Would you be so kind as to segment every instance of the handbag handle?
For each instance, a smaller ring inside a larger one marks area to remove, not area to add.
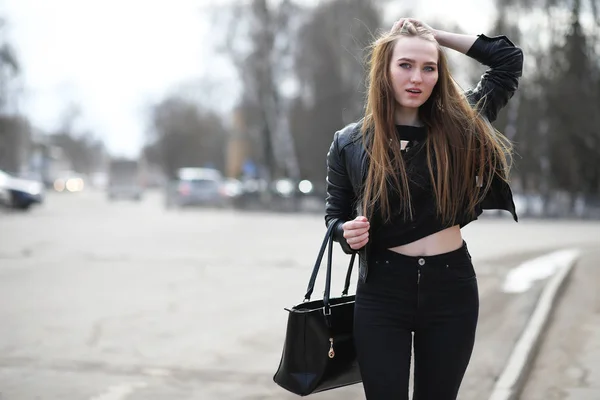
[[[315,283],[326,248],[329,247],[327,265],[327,272],[325,286],[324,301],[328,309],[329,303],[331,280],[332,257],[333,243],[333,231],[339,222],[339,219],[334,219],[329,225],[316,260],[309,282],[304,299],[308,302],[313,292]],[[351,276],[356,253],[353,252],[346,275],[345,283],[342,295],[347,295],[350,283]]]
[[[351,257],[345,280],[345,283],[344,288],[342,292],[342,296],[344,296],[348,294],[348,292],[350,284],[351,276],[353,268],[354,261],[357,253],[355,252],[354,252]]]
[[[317,259],[312,272],[304,299],[306,301],[310,300],[314,287],[322,259],[330,237],[332,237],[332,233],[335,226],[339,221],[335,218],[330,224],[327,229],[325,236],[318,254]]]

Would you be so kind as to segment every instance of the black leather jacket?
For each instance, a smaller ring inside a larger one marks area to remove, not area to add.
[[[349,125],[335,133],[327,158],[327,189],[325,218],[327,226],[334,219],[339,219],[338,225],[334,229],[334,240],[339,242],[344,252],[350,254],[354,252],[343,237],[342,222],[354,219],[360,213],[360,188],[367,174],[367,154],[362,144],[361,123],[357,122]],[[518,81],[522,74],[523,60],[522,50],[515,46],[506,36],[488,37],[481,34],[466,55],[489,67],[476,87],[465,93],[472,106],[484,98],[482,113],[491,122],[495,121],[498,113],[507,103],[518,87]],[[481,214],[483,209],[502,209],[511,212],[516,222],[518,220],[509,185],[497,176],[493,181],[490,189],[482,203],[478,206],[477,215]],[[369,244],[359,250],[359,281],[363,282],[367,280]]]

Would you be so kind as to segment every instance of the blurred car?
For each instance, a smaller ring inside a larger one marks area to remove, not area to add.
[[[245,210],[253,210],[264,209],[263,205],[264,193],[268,191],[269,183],[263,179],[246,179],[240,182],[240,191],[236,196],[232,198],[232,203],[235,208]]]
[[[141,200],[144,190],[141,183],[141,168],[140,164],[137,160],[123,159],[112,159],[109,164],[106,190],[109,200],[122,199],[127,199],[137,201]]]
[[[277,211],[298,212],[306,209],[315,207],[310,200],[317,200],[317,206],[322,203],[322,199],[315,199],[316,192],[312,182],[308,180],[301,180],[299,181],[287,178],[274,180],[270,186],[270,191],[273,196],[270,208]]]
[[[182,168],[177,171],[177,178],[167,184],[165,204],[167,208],[177,207],[198,206],[226,206],[228,197],[227,190],[235,190],[229,181],[228,185],[220,171],[210,168]]]
[[[232,178],[225,178],[221,185],[221,192],[224,197],[230,200],[236,198],[242,194],[244,189],[242,182],[236,179]]]
[[[24,210],[28,209],[33,205],[43,203],[43,184],[36,180],[16,177],[0,170],[0,189],[3,203],[9,207]]]
[[[85,181],[83,177],[79,174],[72,172],[70,173],[65,173],[58,177],[54,180],[53,185],[54,190],[60,193],[77,193],[83,191],[85,186]]]
[[[240,182],[240,190],[233,199],[233,206],[239,209],[249,210],[256,209],[256,210],[263,209],[274,211],[294,211],[321,209],[324,196],[319,197],[319,193],[312,182],[308,180],[296,180],[288,178],[273,180],[270,183],[263,179],[248,179]]]
[[[7,184],[9,178],[7,174],[5,174],[0,171],[0,206],[8,207],[10,204],[10,193],[8,189]]]
[[[2,187],[0,187],[0,206],[9,206],[10,196],[8,189],[6,189]]]
[[[272,192],[276,195],[284,198],[308,196],[314,194],[314,186],[312,182],[308,180],[295,181],[295,180],[287,178],[283,178],[272,182],[271,187]]]

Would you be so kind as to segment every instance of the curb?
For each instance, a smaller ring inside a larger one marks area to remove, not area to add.
[[[531,367],[535,358],[545,330],[552,315],[559,298],[563,292],[569,277],[581,254],[559,269],[545,285],[534,310],[522,334],[519,338],[513,350],[503,371],[497,380],[489,400],[518,400],[525,384]]]

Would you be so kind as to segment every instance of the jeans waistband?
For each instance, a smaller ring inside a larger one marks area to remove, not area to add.
[[[419,264],[420,265],[437,265],[446,264],[449,262],[456,261],[467,258],[471,260],[471,256],[468,250],[466,242],[463,240],[462,246],[455,250],[448,252],[434,255],[424,256],[412,256],[406,255],[387,249],[375,250],[370,256],[369,261],[377,262],[381,260],[389,260],[389,262],[411,265]]]

